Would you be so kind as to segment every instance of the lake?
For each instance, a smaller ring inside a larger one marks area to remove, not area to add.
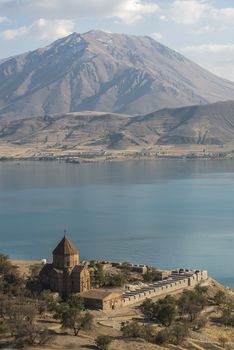
[[[51,253],[62,237],[65,229],[78,248],[82,259],[102,259],[114,261],[127,261],[150,264],[160,268],[171,268],[182,267],[207,269],[210,275],[224,284],[234,288],[234,160],[156,160],[154,161],[138,161],[84,164],[71,164],[55,162],[0,162],[0,251],[13,258],[24,259],[32,259],[51,258]]]

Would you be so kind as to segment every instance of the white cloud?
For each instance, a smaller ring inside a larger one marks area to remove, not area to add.
[[[214,73],[220,76],[224,77],[229,80],[234,80],[234,42],[229,44],[208,44],[189,46],[185,47],[180,51],[188,57],[199,64],[203,66]]]
[[[0,15],[0,24],[3,23],[9,22],[8,18],[6,17],[1,17]]]
[[[213,53],[217,53],[215,54],[224,53],[233,53],[234,55],[234,44],[202,44],[204,45],[200,45],[188,46],[182,49],[183,52],[194,53],[208,53],[206,52]]]
[[[46,18],[61,18],[76,19],[88,17],[103,18],[111,18],[115,17],[125,22],[130,23],[142,18],[144,15],[153,13],[158,11],[159,7],[156,3],[142,0],[67,0],[42,0],[38,1],[32,0],[23,1],[13,0],[0,0],[0,9],[1,13],[12,15],[20,14]]]
[[[119,3],[119,8],[116,9],[113,13],[114,16],[119,18],[125,22],[127,23],[131,23],[142,18],[143,15],[148,14],[150,14],[159,11],[159,7],[157,4],[153,3],[143,3],[142,1],[134,0],[126,0],[124,1],[120,1],[116,2]]]
[[[164,37],[163,36],[162,34],[158,32],[155,32],[151,34],[151,37],[156,40],[160,40]]]
[[[220,9],[214,8],[211,9],[211,14],[213,18],[214,19],[224,24],[229,25],[229,24],[233,25],[234,23],[234,8],[222,8]]]
[[[27,36],[32,36],[39,39],[56,39],[65,36],[73,32],[74,27],[74,23],[70,20],[48,20],[41,18],[34,22],[29,26],[23,26],[15,29],[11,29],[3,31],[2,35],[4,39],[8,40],[12,40],[18,37]]]
[[[202,34],[215,32],[217,29],[216,27],[207,25],[206,26],[200,27],[196,29],[192,30],[192,33],[197,34]]]
[[[194,0],[175,0],[171,5],[168,12],[167,17],[170,21],[170,19],[179,24],[187,25],[191,25],[195,23],[201,19],[207,12],[209,8],[207,4],[202,1]]]
[[[226,8],[221,8],[215,7],[213,1],[209,0],[174,0],[171,4],[167,9],[165,14],[161,16],[162,20],[172,21],[178,24],[189,26],[193,26],[202,20],[205,20],[209,22],[222,24],[224,26],[234,25],[234,7]]]

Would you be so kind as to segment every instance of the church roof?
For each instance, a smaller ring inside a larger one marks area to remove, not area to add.
[[[95,289],[91,289],[91,290],[84,292],[80,295],[85,299],[89,299],[102,300],[108,301],[106,300],[121,299],[121,293],[108,290]]]
[[[69,255],[78,254],[78,251],[74,244],[69,240],[66,234],[65,234],[63,238],[54,250],[53,253],[53,254],[60,255]]]

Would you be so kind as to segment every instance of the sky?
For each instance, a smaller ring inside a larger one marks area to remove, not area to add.
[[[176,50],[216,74],[227,79],[234,81],[234,0],[0,0],[0,59],[49,45],[52,41],[74,32],[84,33],[92,29],[96,29],[116,33],[122,33],[138,35],[147,35],[171,48]]]

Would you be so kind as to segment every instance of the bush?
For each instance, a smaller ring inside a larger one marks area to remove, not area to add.
[[[99,348],[97,349],[104,350],[108,350],[110,345],[112,341],[112,338],[110,336],[106,335],[101,335],[97,337],[95,342],[96,342],[97,347]]]
[[[71,294],[67,300],[67,304],[68,304],[70,308],[72,308],[76,309],[80,311],[84,310],[84,299],[78,294],[72,294],[72,296]]]
[[[154,342],[158,345],[162,345],[169,341],[169,333],[167,329],[165,330],[163,330],[157,333],[157,335],[155,337]]]
[[[123,273],[119,273],[117,274],[106,276],[105,285],[105,286],[112,287],[121,287],[125,284],[127,280],[125,275]]]
[[[225,303],[226,297],[225,298],[225,293],[223,291],[219,291],[215,294],[214,298],[214,302],[218,305],[222,305],[221,304]]]
[[[146,318],[152,321],[157,321],[163,324],[163,325],[170,326],[172,322],[173,322],[177,315],[177,309],[175,301],[176,300],[172,297],[168,296],[168,297],[161,299],[157,302],[156,303],[150,300],[151,299],[146,299],[141,306],[142,313],[143,313]]]
[[[130,338],[142,338],[142,334],[143,334],[142,330],[142,326],[137,322],[136,321],[132,321],[124,324],[121,328],[122,333],[123,337]]]
[[[123,325],[121,329],[123,337],[130,338],[135,338],[133,339],[140,338],[145,340],[148,342],[153,342],[154,338],[154,330],[152,326],[153,325],[142,325],[135,321],[130,321],[132,322],[128,322],[124,325]]]
[[[177,324],[173,326],[172,326],[170,330],[170,342],[176,345],[180,345],[188,335],[189,333],[188,327],[186,325],[182,324]]]
[[[144,280],[147,282],[154,282],[162,280],[162,276],[160,272],[155,269],[151,269],[153,270],[150,270],[146,273],[143,275]]]

